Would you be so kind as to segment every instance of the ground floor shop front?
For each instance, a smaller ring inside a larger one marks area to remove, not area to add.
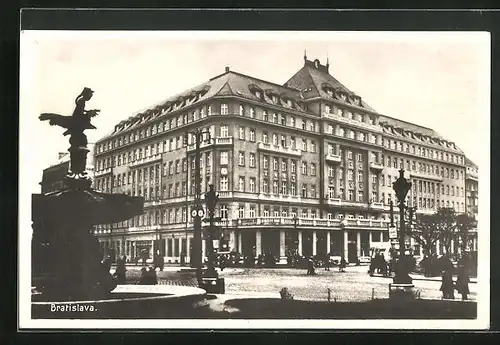
[[[261,255],[271,255],[285,262],[287,256],[297,255],[308,257],[329,255],[343,257],[349,262],[356,262],[359,257],[370,255],[370,248],[375,245],[389,242],[388,232],[380,230],[352,229],[331,230],[311,229],[287,229],[266,228],[262,229],[227,229],[222,236],[214,241],[214,247],[221,252],[238,252],[244,257],[257,257]],[[164,258],[165,263],[189,263],[193,246],[193,232],[189,232],[163,233],[125,234],[121,236],[108,236],[99,238],[103,255],[112,255],[116,257],[126,256],[128,262],[138,262],[142,260],[152,260],[155,254]],[[206,240],[202,240],[202,249],[204,257],[206,257]]]

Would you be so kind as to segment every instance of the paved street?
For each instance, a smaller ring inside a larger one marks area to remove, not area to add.
[[[392,282],[392,278],[370,277],[367,273],[367,266],[347,267],[346,272],[340,273],[335,267],[328,271],[318,268],[316,276],[307,276],[305,270],[283,268],[269,269],[226,268],[220,275],[225,278],[226,288],[226,295],[248,295],[268,297],[274,296],[279,298],[279,290],[286,286],[296,299],[305,300],[326,301],[328,297],[328,289],[331,288],[331,299],[339,302],[364,301],[372,299],[372,293],[374,299],[388,298],[388,285]],[[178,273],[179,267],[168,267],[162,272],[158,272],[159,284],[196,286],[196,281],[191,273]],[[414,285],[420,293],[421,298],[430,299],[441,299],[440,289],[441,281],[414,280]],[[129,283],[134,283],[139,277],[140,267],[128,267],[127,275]],[[476,300],[477,294],[477,284],[468,284],[471,291],[470,300]],[[455,296],[458,300],[460,297],[456,292]]]

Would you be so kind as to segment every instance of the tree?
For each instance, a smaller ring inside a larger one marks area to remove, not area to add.
[[[477,226],[477,223],[474,217],[467,214],[459,214],[456,218],[457,237],[460,241],[460,245],[461,253],[465,253],[467,249],[469,237],[469,231]]]
[[[451,245],[452,241],[456,238],[456,218],[457,216],[455,210],[452,208],[439,208],[435,214],[436,218],[436,226],[441,238],[439,238],[443,245],[447,254],[451,254]]]
[[[410,236],[420,245],[425,253],[431,254],[435,251],[435,247],[438,239],[440,239],[440,233],[436,225],[437,223],[437,217],[435,214],[429,215],[425,214],[417,215],[416,220],[412,225],[410,232]]]

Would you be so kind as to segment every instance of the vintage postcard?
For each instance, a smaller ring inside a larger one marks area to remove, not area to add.
[[[28,31],[21,31],[20,69],[19,328],[169,328],[400,329],[487,329],[489,325],[489,232],[490,34],[482,32],[184,32]]]

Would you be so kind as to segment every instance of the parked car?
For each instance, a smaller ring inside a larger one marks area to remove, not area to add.
[[[370,264],[371,262],[371,257],[369,256],[360,256],[358,259],[360,264]]]

